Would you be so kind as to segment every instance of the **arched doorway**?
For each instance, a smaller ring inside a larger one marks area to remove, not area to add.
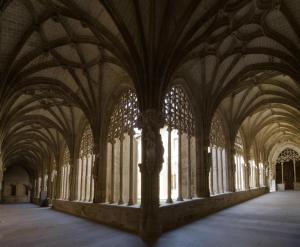
[[[288,148],[285,148],[279,155],[276,161],[276,180],[277,188],[279,191],[286,190],[299,190],[300,188],[300,164],[299,166],[300,157],[298,153],[292,149]]]

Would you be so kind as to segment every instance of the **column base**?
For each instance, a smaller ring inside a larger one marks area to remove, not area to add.
[[[299,182],[295,182],[297,183],[294,183],[294,190],[299,191],[300,191],[300,183]]]
[[[279,188],[276,190],[281,191],[285,191],[285,184],[283,183],[279,184],[277,184],[277,188]]]

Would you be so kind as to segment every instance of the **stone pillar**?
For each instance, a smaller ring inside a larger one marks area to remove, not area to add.
[[[55,194],[55,199],[60,199],[61,197],[61,185],[62,187],[61,182],[61,169],[60,165],[57,165],[56,169],[57,171],[56,183],[55,187],[56,185]]]
[[[281,162],[281,183],[284,184],[284,180],[283,169],[283,162]]]
[[[260,178],[259,166],[259,162],[256,162],[255,167],[256,171],[255,169],[256,175],[256,180],[255,178],[256,184],[256,188],[259,188],[260,186],[259,180]]]
[[[234,192],[236,191],[235,186],[235,176],[236,166],[234,158],[235,152],[234,148],[230,147],[228,150],[228,156],[227,154],[228,160],[228,191],[230,192]]]
[[[50,167],[48,170],[48,174],[46,175],[48,175],[47,184],[47,197],[48,199],[52,199],[52,189],[51,176],[52,178],[51,174],[52,174]]]
[[[105,197],[102,201],[101,194],[102,194],[100,189],[101,185],[98,178],[99,165],[100,161],[99,145],[95,144],[94,145],[93,149],[94,157],[93,163],[92,166],[92,174],[94,181],[94,194],[93,203],[96,203],[105,202]],[[106,148],[105,150],[107,150]]]
[[[124,137],[123,135],[119,138],[120,142],[120,151],[119,168],[119,199],[118,204],[123,204],[123,145]]]
[[[196,170],[196,196],[199,197],[208,197],[210,196],[209,185],[209,174],[211,166],[211,156],[209,156],[208,151],[209,139],[205,139],[205,131],[201,129],[199,129],[199,131],[196,135]]]
[[[139,165],[141,173],[141,212],[140,233],[143,238],[147,240],[154,239],[160,235],[161,231],[159,208],[159,174],[162,168],[163,158],[163,153],[164,151],[160,133],[160,128],[163,127],[163,122],[159,111],[152,109],[148,109],[141,115],[140,126],[142,129],[142,163]]]
[[[129,133],[130,141],[129,164],[129,194],[128,205],[133,205],[133,178],[134,180],[133,175],[133,145],[134,133],[132,132]]]
[[[187,197],[188,199],[192,199],[192,181],[191,176],[192,178],[192,173],[191,168],[192,170],[191,159],[191,136],[192,135],[188,134],[188,190]]]
[[[268,187],[268,176],[269,172],[268,174],[269,164],[267,160],[264,164],[264,186]]]
[[[171,147],[172,147],[171,140],[171,136],[172,130],[170,126],[168,126],[168,197],[166,202],[168,203],[172,203],[173,202],[171,194],[172,190],[172,163],[171,154],[172,156]]]
[[[115,144],[114,139],[111,143],[111,170],[110,177],[111,175],[110,182],[110,194],[109,203],[114,203],[114,182],[115,184],[114,180],[115,170],[114,172],[115,167],[114,160],[115,154],[114,150]]]
[[[2,201],[3,185],[3,177],[4,169],[1,156],[0,154],[0,202]]]
[[[211,186],[211,191],[209,191],[210,195],[213,195],[214,194],[213,177],[213,169],[212,154],[212,148],[210,149],[211,151],[210,153],[207,153],[207,173],[209,178],[209,171],[211,171],[210,181],[209,182]]]
[[[70,165],[69,182],[69,199],[70,201],[74,201],[78,199],[77,197],[78,185],[78,178],[77,174],[78,164],[79,160],[78,157],[74,158],[75,157],[70,157]]]
[[[182,190],[183,185],[182,172],[183,174],[182,167],[182,152],[181,154],[182,148],[182,133],[179,129],[178,131],[178,194],[177,201],[183,201]]]
[[[251,165],[249,161],[246,161],[245,166],[245,190],[250,190],[250,181],[251,169]]]
[[[296,176],[297,178],[296,173],[296,163],[295,159],[293,159],[293,163],[294,173],[294,182],[296,185],[297,181]]]

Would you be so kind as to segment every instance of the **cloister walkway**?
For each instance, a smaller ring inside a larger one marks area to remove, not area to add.
[[[268,194],[222,211],[169,232],[163,234],[153,246],[174,247],[190,247],[194,246],[215,247],[232,247],[236,246],[241,247],[247,246],[276,247],[283,247],[300,246],[300,192],[289,191],[291,192],[278,192]],[[77,217],[54,211],[48,208],[40,208],[31,204],[17,204],[13,205],[0,205],[0,247],[23,246],[40,246],[73,246],[93,246],[124,247],[128,246],[133,247],[146,246],[138,236],[118,230]]]

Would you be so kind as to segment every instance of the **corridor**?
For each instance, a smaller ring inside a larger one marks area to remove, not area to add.
[[[165,247],[171,246],[190,247],[194,246],[215,247],[233,247],[256,246],[267,247],[300,246],[300,192],[289,191],[291,192],[281,192],[271,193],[230,208],[194,222],[172,231],[163,234],[154,246]],[[102,225],[83,219],[62,213],[46,208],[40,208],[31,204],[17,204],[13,205],[0,205],[0,247],[21,246],[104,246],[110,247],[115,246],[128,246],[132,247],[139,246],[146,246],[138,236]]]

